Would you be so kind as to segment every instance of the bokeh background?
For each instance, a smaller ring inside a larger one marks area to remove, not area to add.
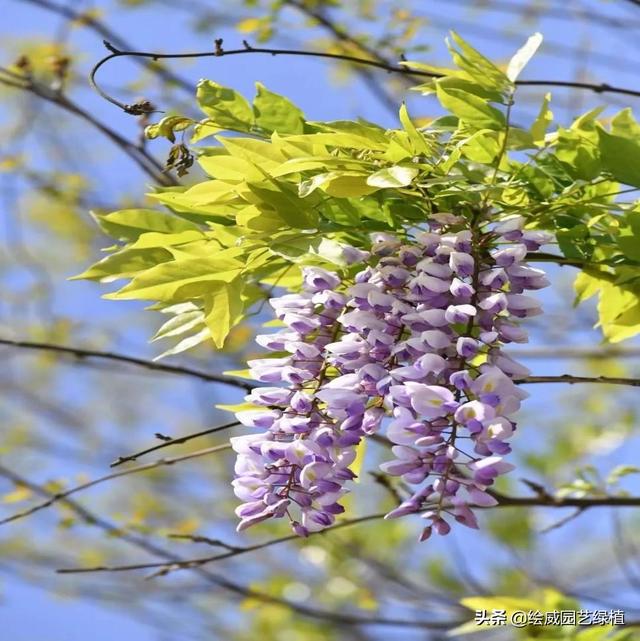
[[[448,63],[444,36],[453,28],[492,59],[504,63],[533,31],[542,31],[546,41],[526,72],[526,78],[600,82],[637,88],[640,77],[640,5],[630,0],[338,1],[122,0],[2,0],[0,65],[13,70],[27,65],[37,82],[51,90],[54,101],[17,89],[0,73],[0,337],[77,346],[152,359],[170,346],[148,341],[164,319],[137,303],[101,300],[109,286],[66,280],[95,261],[109,240],[98,231],[89,212],[150,205],[144,198],[151,182],[104,128],[138,146],[144,122],[122,112],[92,92],[86,77],[92,65],[105,54],[103,37],[123,48],[164,52],[210,50],[216,37],[234,49],[245,39],[269,46],[349,53],[360,56]],[[236,594],[186,569],[149,580],[149,572],[60,575],[56,568],[155,561],[156,557],[125,539],[135,537],[185,558],[212,555],[218,549],[169,535],[203,535],[241,546],[287,533],[278,523],[235,535],[230,455],[224,452],[114,480],[75,496],[79,503],[120,530],[109,536],[60,502],[25,519],[0,526],[0,638],[13,641],[220,639],[441,639],[443,632],[389,625],[356,625],[321,618]],[[640,620],[640,545],[636,510],[593,509],[575,516],[570,510],[506,508],[483,514],[481,533],[456,531],[447,538],[418,545],[419,519],[391,523],[374,521],[306,541],[286,543],[208,566],[212,573],[300,606],[372,618],[463,621],[473,616],[458,605],[461,597],[486,594],[538,595],[544,587],[576,599],[583,607],[626,610],[628,619]],[[52,492],[105,474],[116,457],[156,444],[155,433],[179,437],[230,420],[215,404],[241,401],[241,392],[214,384],[109,362],[4,346],[0,350],[0,464]],[[402,99],[421,123],[440,113],[434,101],[411,92],[404,78],[314,59],[255,55],[143,65],[119,59],[101,72],[102,86],[127,103],[145,97],[167,113],[195,114],[193,90],[198,78],[208,78],[252,96],[256,80],[296,102],[311,120],[363,118],[394,127]],[[637,396],[623,388],[535,385],[521,414],[513,458],[519,466],[507,482],[512,495],[531,494],[525,479],[552,489],[574,484],[574,489],[640,492],[633,473],[608,487],[606,477],[617,465],[638,463]],[[531,321],[532,344],[514,351],[537,374],[639,375],[637,343],[629,341],[612,349],[602,345],[592,305],[573,308],[572,268],[550,269],[554,286],[543,295],[546,314]],[[206,343],[166,361],[213,372],[239,368],[256,351],[250,340],[262,318],[237,328],[222,353]],[[577,114],[602,105],[605,118],[638,99],[554,88],[551,104],[557,121],[566,127]],[[372,446],[366,456],[362,480],[349,503],[352,515],[375,513],[390,505],[390,494],[368,474],[385,455]],[[0,475],[0,518],[41,501],[31,488]],[[513,121],[526,123],[535,117],[545,91],[538,88],[519,90]],[[220,443],[234,432],[224,432],[164,451],[176,456]],[[170,144],[159,140],[146,143],[146,152],[164,162]],[[83,114],[56,104],[56,91]],[[197,168],[184,181],[198,180]]]

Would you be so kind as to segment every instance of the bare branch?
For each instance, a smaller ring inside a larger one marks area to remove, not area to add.
[[[359,615],[321,610],[299,604],[252,589],[201,568],[194,568],[191,570],[211,584],[220,587],[233,594],[286,608],[291,611],[306,617],[345,626],[391,626],[424,629],[448,629],[460,624],[463,621],[415,621],[403,619],[390,619],[378,617],[368,617]],[[122,540],[157,557],[164,559],[167,565],[179,564],[187,562],[143,538],[125,531],[83,507],[72,499],[64,498],[65,504],[89,525],[93,525],[109,533],[117,536]],[[0,464],[0,475],[27,487],[39,495],[51,498],[53,493]]]
[[[544,534],[559,528],[563,526],[576,518],[582,514],[587,508],[585,507],[578,507],[572,512],[566,516],[555,522],[539,530],[539,534]]]
[[[129,105],[112,97],[97,84],[96,75],[100,68],[113,59],[122,57],[143,58],[149,58],[153,60],[216,57],[223,57],[248,54],[264,54],[272,56],[281,56],[313,57],[348,62],[355,64],[367,66],[410,77],[427,78],[440,78],[442,74],[413,69],[406,65],[396,65],[376,60],[343,54],[336,54],[306,50],[257,47],[249,46],[246,42],[244,49],[224,50],[219,44],[214,51],[179,53],[167,53],[136,51],[122,51],[117,49],[109,43],[104,43],[111,53],[96,63],[90,74],[90,81],[95,90],[106,100],[117,106],[127,113],[134,115],[140,115],[141,111],[139,105]],[[551,86],[564,87],[592,91],[598,93],[613,93],[640,97],[640,91],[627,88],[610,85],[606,83],[591,83],[556,80],[518,80],[515,85],[522,86]]]
[[[389,65],[392,63],[374,49],[361,42],[346,31],[343,27],[339,26],[322,11],[299,0],[284,0],[284,5],[295,9],[302,14],[314,20],[339,42],[357,48],[373,60]],[[371,92],[380,100],[383,105],[395,115],[397,111],[397,102],[377,81],[373,73],[366,68],[360,68],[358,72]]]
[[[565,497],[559,498],[551,495],[527,497],[509,496],[496,492],[489,492],[500,502],[494,508],[509,507],[541,507],[562,508],[571,507],[578,508],[583,511],[589,508],[604,507],[640,507],[640,497],[610,496],[586,498]],[[62,573],[114,572],[165,568],[167,572],[179,569],[191,569],[215,562],[291,541],[305,540],[295,534],[244,547],[226,546],[232,549],[222,553],[188,560],[180,564],[152,563],[146,563],[116,566],[98,566],[87,568],[66,568],[57,570]],[[310,532],[309,536],[321,536],[338,529],[382,519],[386,513],[378,513],[340,522],[319,532]],[[494,509],[471,505],[475,509]]]
[[[94,350],[26,340],[16,340],[5,338],[0,338],[0,344],[15,348],[46,351],[69,355],[79,359],[92,358],[121,362],[154,371],[191,377],[208,382],[215,382],[240,388],[249,391],[253,388],[253,384],[227,376],[215,374],[183,366],[170,365],[117,353]]]
[[[230,443],[216,446],[204,449],[177,457],[159,459],[150,463],[130,468],[101,477],[76,486],[64,491],[51,494],[49,499],[44,502],[0,520],[0,525],[2,525],[24,518],[51,506],[60,501],[65,501],[70,496],[74,494],[111,480],[121,477],[151,470],[159,467],[171,465],[181,462],[201,457],[210,454],[231,449]]]
[[[23,3],[35,6],[85,26],[122,49],[130,48],[129,43],[117,33],[108,27],[89,12],[78,10],[69,5],[58,4],[50,0],[18,0]],[[140,64],[154,73],[166,82],[177,86],[191,94],[195,91],[194,85],[167,69],[158,66],[146,61],[140,61]]]
[[[609,384],[640,387],[640,379],[634,378],[611,377],[599,376],[595,377],[577,376],[565,374],[557,376],[530,376],[515,383],[528,384],[551,383],[561,383],[576,384],[580,383],[595,384]]]
[[[242,547],[232,546],[222,542],[214,542],[229,550],[219,554],[188,560],[174,569],[188,569],[201,566],[211,562],[218,561],[292,541],[300,541],[305,540],[296,534],[286,536],[249,546]],[[88,568],[63,568],[57,571],[65,574],[76,573],[105,572],[116,572],[162,568],[167,567],[167,563],[142,563],[118,566],[99,566]],[[307,538],[325,534],[336,530],[371,521],[384,519],[385,512],[345,520],[323,530],[315,532],[310,532]],[[200,537],[204,543],[206,537]]]
[[[116,131],[104,124],[88,111],[83,109],[59,91],[37,82],[29,77],[16,74],[5,68],[0,68],[0,72],[10,78],[8,80],[0,76],[0,83],[18,89],[29,92],[59,107],[83,120],[98,130],[117,146],[139,166],[141,170],[151,177],[158,184],[168,186],[179,184],[170,174],[166,173],[160,163],[144,149],[136,145],[122,136]]]
[[[122,362],[155,371],[191,377],[208,382],[216,382],[237,387],[249,391],[255,387],[253,383],[240,380],[223,375],[215,374],[182,366],[169,365],[121,354],[38,342],[0,338],[0,345],[6,345],[12,347],[48,351],[70,355],[80,359],[87,358],[98,358]],[[640,379],[615,377],[588,377],[565,374],[558,376],[532,376],[516,381],[519,384],[556,383],[592,383],[640,386]]]
[[[126,462],[135,461],[140,457],[149,453],[168,447],[175,445],[182,444],[200,437],[222,431],[239,425],[241,424],[236,421],[222,425],[213,427],[199,432],[186,435],[182,437],[170,438],[162,437],[163,442],[159,444],[138,452],[134,454],[120,457],[110,464],[110,467],[116,467]]]

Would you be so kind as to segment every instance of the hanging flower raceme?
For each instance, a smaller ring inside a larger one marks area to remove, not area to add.
[[[523,291],[539,289],[549,284],[542,271],[524,264],[526,254],[552,239],[545,232],[524,230],[522,217],[513,217],[497,225],[465,223],[465,219],[445,214],[407,243],[387,234],[375,234],[370,253],[348,248],[344,256],[362,268],[348,284],[337,275],[318,268],[305,268],[303,290],[270,301],[286,330],[256,339],[265,348],[290,355],[250,361],[251,372],[257,380],[277,386],[257,388],[246,399],[263,408],[237,414],[242,423],[265,431],[231,440],[237,454],[235,493],[244,502],[238,509],[241,529],[268,518],[288,516],[295,532],[302,535],[329,526],[343,509],[339,502],[347,482],[356,477],[350,468],[360,440],[384,427],[395,458],[381,466],[383,471],[416,488],[408,499],[387,515],[388,519],[416,512],[429,521],[421,538],[449,532],[451,519],[473,528],[478,527],[472,506],[488,506],[497,503],[487,489],[497,477],[513,468],[502,458],[511,451],[508,441],[516,428],[513,416],[526,394],[514,382],[529,372],[502,351],[503,344],[527,342],[527,332],[519,326],[519,320],[541,313],[539,303]]]

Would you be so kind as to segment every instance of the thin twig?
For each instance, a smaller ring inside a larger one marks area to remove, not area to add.
[[[494,507],[547,507],[558,508],[575,507],[584,510],[588,508],[605,507],[640,507],[640,497],[627,497],[611,496],[586,498],[543,496],[524,497],[504,495],[496,492],[490,492],[500,502]],[[190,569],[237,556],[283,543],[303,539],[295,534],[214,555],[197,558],[186,561],[182,564],[173,564],[170,569]],[[61,573],[68,573],[114,572],[168,568],[168,563],[141,563],[118,566],[100,566],[80,568],[66,568],[57,570]],[[343,521],[318,532],[309,533],[309,536],[324,535],[335,530],[384,518],[385,513],[378,513]],[[484,506],[471,506],[480,509]]]
[[[192,377],[209,382],[216,382],[237,387],[249,391],[254,388],[255,384],[222,375],[211,373],[182,366],[169,365],[116,353],[93,350],[32,341],[18,340],[0,338],[0,344],[18,348],[40,350],[66,354],[79,358],[98,358],[122,362],[156,371]],[[556,383],[592,383],[640,386],[640,379],[634,378],[608,377],[603,376],[595,377],[588,377],[565,374],[557,376],[531,376],[514,382],[521,384]]]
[[[545,534],[556,529],[558,529],[576,518],[582,514],[587,508],[585,507],[578,507],[575,511],[571,513],[559,520],[539,530],[539,534]]]
[[[134,115],[145,113],[140,105],[129,105],[112,97],[97,84],[96,75],[100,68],[113,59],[122,57],[149,58],[153,60],[168,59],[187,59],[191,58],[220,57],[249,54],[263,54],[273,56],[286,56],[311,57],[342,61],[374,68],[411,77],[426,78],[441,78],[444,74],[414,69],[407,65],[395,65],[377,60],[342,54],[293,49],[254,47],[246,43],[243,49],[224,50],[220,45],[213,51],[178,53],[167,53],[119,50],[110,43],[105,41],[105,45],[111,53],[97,62],[91,71],[89,77],[91,85],[104,99],[117,106],[127,113]],[[599,93],[613,93],[640,97],[640,90],[614,86],[606,83],[594,83],[554,80],[518,80],[515,84],[519,86],[553,86],[587,90]]]
[[[0,520],[0,525],[2,525],[24,518],[51,506],[55,503],[60,501],[64,501],[70,496],[74,494],[111,480],[117,478],[151,470],[159,467],[171,465],[188,460],[198,458],[210,454],[231,449],[230,444],[222,444],[180,456],[171,458],[164,458],[142,465],[126,469],[97,478],[64,491],[53,493],[48,500],[5,518]]]
[[[513,382],[522,384],[557,383],[577,384],[581,383],[592,384],[609,384],[640,387],[640,378],[611,377],[599,376],[595,377],[579,376],[565,374],[557,376],[530,376],[521,380]]]
[[[299,0],[284,0],[284,5],[291,7],[316,22],[335,38],[339,42],[357,48],[373,60],[386,64],[392,64],[375,49],[361,42],[332,20],[321,10]],[[397,111],[397,101],[377,81],[373,73],[365,67],[361,67],[358,71],[369,89],[381,102],[385,107],[395,115]]]
[[[150,370],[165,373],[180,375],[199,379],[208,382],[217,382],[250,391],[256,385],[224,375],[215,374],[183,366],[170,365],[127,355],[90,349],[66,346],[42,342],[23,340],[17,340],[5,338],[0,338],[0,345],[5,345],[10,347],[46,351],[73,356],[79,359],[88,358],[95,358],[125,363]]]
[[[295,534],[286,536],[245,547],[239,547],[223,544],[223,546],[231,549],[224,553],[189,560],[180,565],[179,569],[187,569],[204,565],[208,563],[233,557],[287,542],[305,540]],[[167,563],[141,563],[119,566],[99,566],[88,568],[62,568],[57,571],[65,574],[76,573],[103,572],[116,572],[153,569],[166,567]],[[320,531],[310,532],[307,538],[324,535],[330,532],[363,523],[384,518],[384,512],[346,520]]]
[[[222,431],[240,425],[237,421],[217,426],[198,432],[189,434],[182,437],[170,438],[163,437],[161,443],[130,455],[118,457],[115,461],[110,464],[110,467],[116,467],[126,462],[134,461],[142,456],[161,449],[175,445],[183,444],[197,438]]]
[[[2,74],[9,76],[9,80],[0,77],[0,83],[18,89],[29,92],[61,108],[83,120],[99,131],[117,146],[139,166],[141,170],[151,177],[156,183],[166,186],[170,186],[179,184],[177,180],[165,171],[158,161],[144,149],[136,145],[99,120],[92,114],[82,108],[63,94],[40,83],[27,76],[21,76],[5,68],[0,68]]]
[[[416,621],[401,619],[389,619],[381,617],[372,617],[321,610],[286,600],[236,583],[224,577],[210,572],[203,568],[193,568],[192,571],[210,583],[246,599],[250,598],[261,602],[279,606],[306,617],[345,626],[385,626],[427,629],[447,629],[459,625],[463,621]],[[168,566],[186,562],[186,561],[143,538],[123,530],[100,516],[93,513],[71,499],[65,497],[64,503],[88,524],[98,527],[108,533],[115,535],[124,541],[157,557],[163,558]],[[50,498],[53,493],[0,464],[0,475],[26,487],[38,494]]]
[[[102,37],[112,42],[121,49],[128,49],[130,46],[128,42],[104,23],[96,18],[90,11],[83,11],[75,9],[71,6],[58,4],[49,0],[18,0],[23,3],[33,5],[87,27]],[[192,95],[195,90],[194,85],[167,69],[146,61],[139,61],[143,66],[154,73],[167,83],[177,86]]]

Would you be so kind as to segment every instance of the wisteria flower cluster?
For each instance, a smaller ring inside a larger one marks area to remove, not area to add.
[[[428,522],[420,538],[449,533],[452,520],[477,529],[473,507],[497,503],[487,490],[498,476],[514,468],[503,459],[510,451],[509,440],[517,427],[512,417],[527,394],[515,383],[529,371],[502,351],[503,344],[527,342],[527,334],[519,320],[542,313],[538,301],[522,292],[543,288],[549,283],[543,272],[524,263],[526,254],[553,240],[548,233],[523,229],[524,220],[517,215],[494,225],[447,214],[436,214],[428,228],[402,238],[376,233],[369,253],[348,246],[344,258],[351,264],[343,276],[315,267],[304,268],[303,291],[270,300],[277,316],[287,328],[279,332],[256,337],[262,347],[280,354],[248,362],[254,378],[270,386],[255,388],[247,398],[257,409],[238,412],[239,421],[262,432],[231,439],[237,457],[234,490],[243,503],[237,509],[240,530],[269,518],[288,517],[295,532],[303,536],[331,525],[344,508],[339,502],[355,475],[351,468],[360,440],[383,430],[395,457],[381,466],[384,473],[401,478],[411,490],[411,496],[387,515],[388,519],[417,512]]]

